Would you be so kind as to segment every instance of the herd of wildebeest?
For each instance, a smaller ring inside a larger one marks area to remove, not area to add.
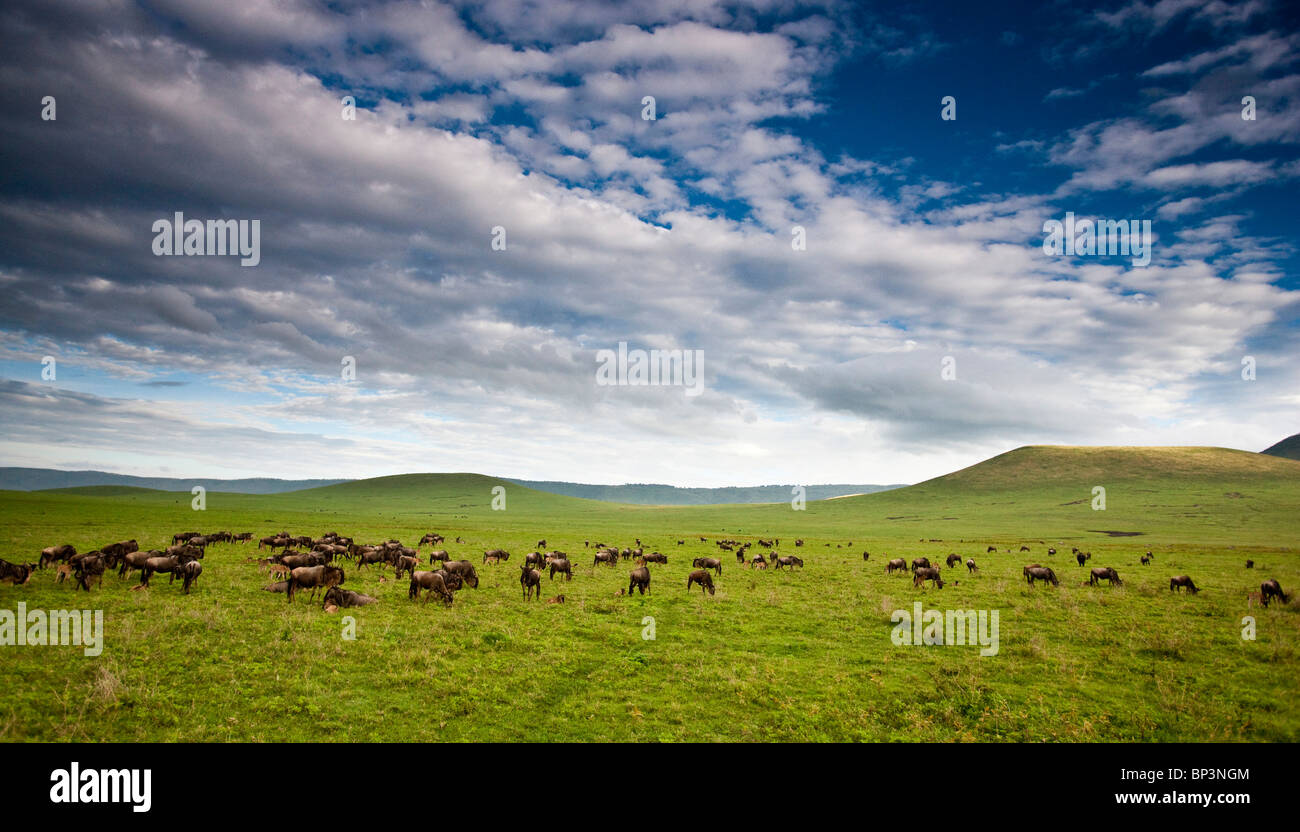
[[[275,579],[264,590],[284,594],[291,603],[297,591],[310,590],[313,598],[323,589],[323,607],[329,611],[375,603],[377,598],[344,588],[344,561],[359,571],[368,567],[394,570],[396,580],[409,576],[409,599],[438,597],[448,606],[462,587],[479,588],[476,566],[470,560],[456,560],[441,546],[446,537],[430,531],[412,548],[395,539],[368,545],[330,531],[319,538],[283,532],[258,539],[257,548],[267,550],[267,556],[247,559]],[[90,591],[92,579],[101,588],[105,571],[116,571],[122,580],[139,570],[140,582],[134,589],[147,588],[154,573],[167,573],[170,584],[180,577],[183,593],[189,593],[203,572],[202,561],[209,545],[251,543],[254,533],[177,533],[165,549],[141,551],[135,539],[112,543],[82,554],[69,544],[46,547],[34,563],[11,563],[0,558],[0,580],[25,585],[39,569],[54,568],[56,582],[70,581],[74,588]],[[626,590],[618,589],[619,596],[650,591],[652,563],[667,568],[669,557],[658,551],[646,551],[638,537],[634,546],[620,547],[584,540],[584,549],[594,551],[591,565],[617,568],[621,562],[634,563]],[[575,561],[564,551],[548,550],[544,539],[519,562],[522,598],[541,600],[543,575],[572,581]],[[804,568],[802,558],[778,553],[779,538],[747,542],[726,538],[713,541],[720,553],[731,552],[740,567],[755,570]],[[887,560],[885,574],[910,574],[917,589],[929,582],[937,590],[946,586],[939,566],[920,556],[909,563],[900,557]],[[685,585],[687,592],[696,586],[711,596],[716,592],[714,578],[722,575],[723,557],[695,557]],[[1268,579],[1246,597],[1249,604],[1291,600],[1276,579]],[[1033,562],[1022,569],[1029,587],[1039,582],[1060,586],[1053,568]],[[1115,567],[1091,567],[1086,584],[1118,586],[1124,584]],[[969,576],[980,571],[974,559],[950,552],[944,565],[950,570],[964,565]],[[1200,592],[1190,576],[1180,575],[1169,578],[1170,591]],[[502,548],[483,551],[482,565],[506,563],[513,555]],[[1093,555],[1073,547],[1072,555],[1080,568],[1086,568]],[[430,569],[421,570],[421,546],[432,545],[427,555]],[[1156,557],[1149,550],[1138,559],[1141,566],[1150,565]],[[565,603],[563,593],[548,599],[548,603]],[[986,554],[999,552],[996,546],[987,546]],[[1048,546],[1046,554],[1054,557],[1058,550]],[[754,545],[767,552],[747,553]],[[1020,553],[1032,552],[1028,545],[1020,545]],[[804,547],[804,540],[796,539],[793,546]],[[869,561],[872,555],[864,550],[862,560]],[[1253,569],[1254,561],[1246,560],[1246,569]]]

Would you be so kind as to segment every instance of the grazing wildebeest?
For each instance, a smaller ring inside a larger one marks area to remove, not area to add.
[[[173,545],[185,542],[194,537],[200,536],[200,533],[196,531],[191,531],[189,532],[185,532],[174,534],[172,540]]]
[[[978,571],[978,567],[972,557],[966,560],[966,565],[968,569],[968,574],[973,572]]]
[[[1054,586],[1059,586],[1059,582],[1053,570],[1048,568],[1035,565],[1033,566],[1026,566],[1023,571],[1029,585],[1032,587],[1036,580],[1046,581],[1050,583]]]
[[[630,581],[627,594],[631,595],[634,589],[639,589],[643,596],[649,589],[651,577],[648,568],[644,566],[640,566],[630,572]]]
[[[445,605],[450,606],[454,600],[453,592],[447,585],[442,574],[431,571],[417,571],[412,573],[408,593],[408,599],[416,599],[422,589],[428,591],[425,596],[425,603],[435,593],[441,597]]]
[[[439,549],[432,550],[429,554],[429,560],[430,564],[439,561],[446,562],[450,557],[448,551]]]
[[[1022,545],[1019,550],[1021,552],[1029,552],[1030,550],[1029,546]]]
[[[779,556],[773,559],[773,566],[778,569],[783,568],[791,569],[795,566],[803,568],[804,564],[802,560],[796,556]]]
[[[324,565],[327,561],[324,555],[314,552],[303,553],[299,552],[290,552],[286,550],[285,553],[276,557],[279,563],[287,567],[291,570],[299,567],[310,566]]]
[[[377,598],[337,586],[330,586],[325,593],[323,607],[333,603],[336,607],[342,608],[369,605],[377,602]]]
[[[89,578],[93,577],[98,579],[98,583],[102,587],[103,574],[108,567],[106,559],[99,552],[91,552],[77,558],[72,563],[76,580],[75,588],[83,588],[89,592]]]
[[[185,562],[179,570],[183,580],[183,593],[188,594],[193,585],[201,575],[203,567],[201,562],[197,560]]]
[[[444,541],[446,539],[442,535],[430,532],[425,534],[419,541],[416,548],[426,543],[429,543],[435,545]]]
[[[536,568],[544,568],[545,564],[545,556],[540,552],[534,551],[525,555],[524,565]],[[612,560],[616,561],[617,557]]]
[[[101,550],[103,554],[110,557],[112,563],[120,563],[120,559],[129,553],[138,551],[139,548],[136,540],[132,539],[133,540],[123,541],[106,545]]]
[[[719,558],[703,557],[694,559],[693,567],[707,569],[714,569],[716,573],[720,577],[722,569],[722,562]]]
[[[1289,603],[1289,596],[1282,589],[1279,582],[1275,579],[1269,579],[1261,584],[1260,589],[1261,601],[1264,606],[1268,606],[1270,599],[1275,598],[1279,599],[1283,603]]]
[[[1170,578],[1170,590],[1173,591],[1176,589],[1180,591],[1186,589],[1194,594],[1200,592],[1190,577],[1185,575]]]
[[[191,556],[182,554],[148,557],[141,568],[142,574],[140,587],[148,587],[150,577],[155,573],[160,572],[169,574],[169,583],[175,580],[178,568],[184,563],[195,559]]]
[[[689,574],[686,589],[689,591],[693,585],[698,583],[701,587],[702,591],[707,591],[709,595],[715,594],[715,588],[710,573],[704,569],[696,569]]]
[[[459,576],[464,582],[473,588],[477,589],[479,585],[479,580],[473,564],[465,559],[460,561],[448,561],[444,563],[444,569]]]
[[[1084,566],[1087,560],[1091,557],[1090,553],[1083,553],[1081,552],[1076,554],[1076,559],[1079,566]]]
[[[242,543],[250,541],[254,535],[251,531],[232,535],[232,542],[237,543]]]
[[[1108,580],[1112,586],[1123,584],[1119,577],[1116,570],[1110,567],[1097,567],[1091,569],[1089,585],[1096,585],[1103,579]]]
[[[911,560],[911,569],[914,573],[919,568],[929,568],[931,565],[927,557],[922,557]]]
[[[524,594],[524,599],[527,600],[535,594],[536,598],[540,601],[540,586],[541,572],[532,568],[526,564],[522,564],[520,580],[522,590]]]
[[[499,563],[508,559],[510,555],[507,551],[500,549],[493,549],[484,552],[483,562],[486,563],[490,560],[494,563]]]
[[[997,547],[995,546],[990,546],[986,548],[986,553],[996,553],[997,551]]]
[[[418,558],[407,556],[400,556],[395,565],[395,579],[400,580],[404,572],[413,573],[419,565]]]
[[[153,557],[159,557],[163,556],[163,552],[158,550],[148,550],[148,551],[128,553],[121,561],[119,567],[119,577],[128,577],[132,570],[138,569],[143,570],[148,560]]]
[[[768,564],[761,553],[758,553],[750,560],[750,569],[766,569]]]
[[[595,552],[593,566],[603,563],[612,566],[616,566],[619,562],[619,557],[618,553],[606,550]]]
[[[804,544],[804,540],[802,539],[796,539],[795,544],[796,547],[802,547]]]
[[[263,587],[263,591],[269,591],[267,592],[280,593],[287,592],[289,582],[286,580],[282,580],[275,582]]]
[[[684,540],[679,539],[677,542],[677,545],[682,546],[680,545],[684,545]]]
[[[901,558],[896,558],[888,561],[886,569],[887,575],[896,571],[905,572],[909,571],[906,561]]]
[[[1144,555],[1140,557],[1140,561],[1141,565],[1149,565],[1151,560],[1148,556]]]
[[[550,579],[553,580],[556,573],[558,572],[564,575],[566,580],[572,580],[571,563],[565,558],[557,558],[550,561],[549,574]]]
[[[962,559],[957,553],[951,553],[946,559],[946,564],[948,568],[952,568],[956,564],[960,564]]]
[[[667,556],[657,552],[653,552],[641,556],[646,563],[652,562],[666,565],[668,564],[668,560]]]
[[[0,581],[9,580],[15,585],[25,584],[30,578],[33,571],[33,565],[23,564],[16,564],[0,559]]]
[[[291,603],[297,589],[311,589],[313,600],[318,589],[322,587],[326,588],[344,583],[345,579],[344,570],[340,567],[327,565],[297,567],[291,570],[289,574],[287,596]]]
[[[547,548],[547,541],[544,539],[538,541],[536,545],[539,550]]]
[[[1057,554],[1056,553],[1056,549],[1054,548],[1050,548],[1046,551],[1049,556]]]
[[[944,584],[939,569],[934,567],[921,567],[914,570],[913,587],[919,587],[923,585],[926,580],[930,580],[936,588],[943,588]]]
[[[1253,560],[1248,559],[1246,562],[1246,567],[1247,569],[1251,569],[1255,566]]]
[[[54,546],[43,549],[38,560],[39,568],[44,569],[51,563],[59,561],[65,561],[77,554],[77,550],[71,544],[65,544],[58,546]]]

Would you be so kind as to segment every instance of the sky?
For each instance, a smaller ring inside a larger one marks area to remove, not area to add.
[[[1297,257],[1300,168],[1300,11],[1287,2],[1202,0],[925,4],[699,0],[450,2],[313,0],[9,0],[0,16],[0,464],[164,476],[363,477],[422,471],[466,471],[526,479],[695,486],[920,482],[1022,445],[1216,445],[1256,451],[1300,430],[1300,281]],[[220,253],[161,254],[157,221],[185,219],[258,221],[257,265]],[[1135,245],[1149,221],[1149,257],[1050,250],[1047,223],[1068,218],[1133,222]],[[621,343],[629,350],[684,350],[701,383],[624,384],[628,374],[598,372]]]

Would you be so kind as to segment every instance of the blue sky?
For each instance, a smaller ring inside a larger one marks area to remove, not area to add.
[[[338,2],[251,0],[232,9],[195,0],[154,0],[111,7],[61,0],[19,0],[4,8],[0,127],[0,407],[2,464],[187,476],[357,477],[426,470],[469,470],[518,478],[690,485],[920,481],[1022,444],[1211,444],[1257,450],[1298,429],[1296,185],[1300,172],[1300,20],[1290,5],[1260,1],[858,5],[834,2]],[[189,218],[259,219],[262,262],[246,269],[231,257],[155,257],[151,224],[180,210]],[[1045,255],[1042,224],[1070,212],[1083,219],[1151,221],[1152,263],[1136,268],[1128,257]],[[706,391],[597,384],[596,353],[624,341],[634,348],[702,351]],[[956,98],[956,120],[939,118],[944,95]],[[57,359],[57,378],[41,378],[42,357]],[[57,99],[57,118],[41,118],[44,96]],[[1242,97],[1255,97],[1256,119],[1242,119]],[[356,119],[342,118],[345,95],[357,99]],[[643,97],[654,96],[657,119],[643,119]],[[339,372],[346,355],[356,359],[355,380]]]

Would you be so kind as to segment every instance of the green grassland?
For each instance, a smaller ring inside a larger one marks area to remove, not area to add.
[[[582,740],[1296,741],[1300,736],[1300,602],[1248,610],[1245,595],[1271,576],[1293,593],[1300,584],[1300,461],[1220,449],[1033,447],[910,488],[806,504],[663,507],[616,505],[547,494],[472,473],[387,477],[277,495],[208,494],[206,511],[192,511],[190,494],[115,487],[0,493],[0,558],[30,563],[43,546],[70,542],[82,551],[134,536],[144,548],[161,548],[175,531],[338,532],[368,543],[395,537],[412,546],[426,530],[446,534],[451,553],[481,563],[483,550],[500,546],[514,554],[507,564],[479,566],[480,588],[460,590],[452,607],[407,600],[407,584],[380,567],[347,568],[346,586],[381,598],[378,605],[328,615],[318,602],[260,591],[270,580],[253,562],[257,544],[212,546],[193,595],[156,576],[150,589],[134,592],[112,573],[88,597],[42,571],[23,587],[0,583],[0,608],[102,608],[105,621],[105,651],[93,659],[74,647],[0,647],[0,739],[81,741]],[[894,646],[891,613],[921,600],[926,609],[997,609],[1000,616],[1000,652],[984,658],[971,646]],[[516,565],[541,537],[576,562],[573,582],[543,579],[543,597],[564,593],[565,605],[523,602]],[[652,568],[651,595],[622,597],[631,564],[596,568],[584,541],[629,545],[636,537],[671,561]],[[740,570],[712,540],[780,537],[780,551],[805,558],[803,572]],[[951,551],[979,562],[979,573],[944,569],[947,587],[914,589],[908,577],[884,574],[888,557],[941,559]],[[722,555],[725,565],[713,597],[683,589],[692,557]],[[1115,566],[1124,587],[1088,587],[1070,546],[1093,552],[1089,566]],[[1053,566],[1061,587],[1027,587],[1020,569],[1030,561]],[[1203,591],[1194,597],[1169,592],[1168,578],[1189,573]],[[506,510],[490,509],[495,485],[506,486]],[[1242,640],[1242,617],[1256,617],[1256,640]],[[1106,510],[1092,510],[1093,486],[1106,488]],[[342,639],[345,613],[355,617],[356,640]],[[642,639],[646,616],[654,618],[655,639]],[[1150,549],[1156,561],[1140,567],[1138,555]]]

